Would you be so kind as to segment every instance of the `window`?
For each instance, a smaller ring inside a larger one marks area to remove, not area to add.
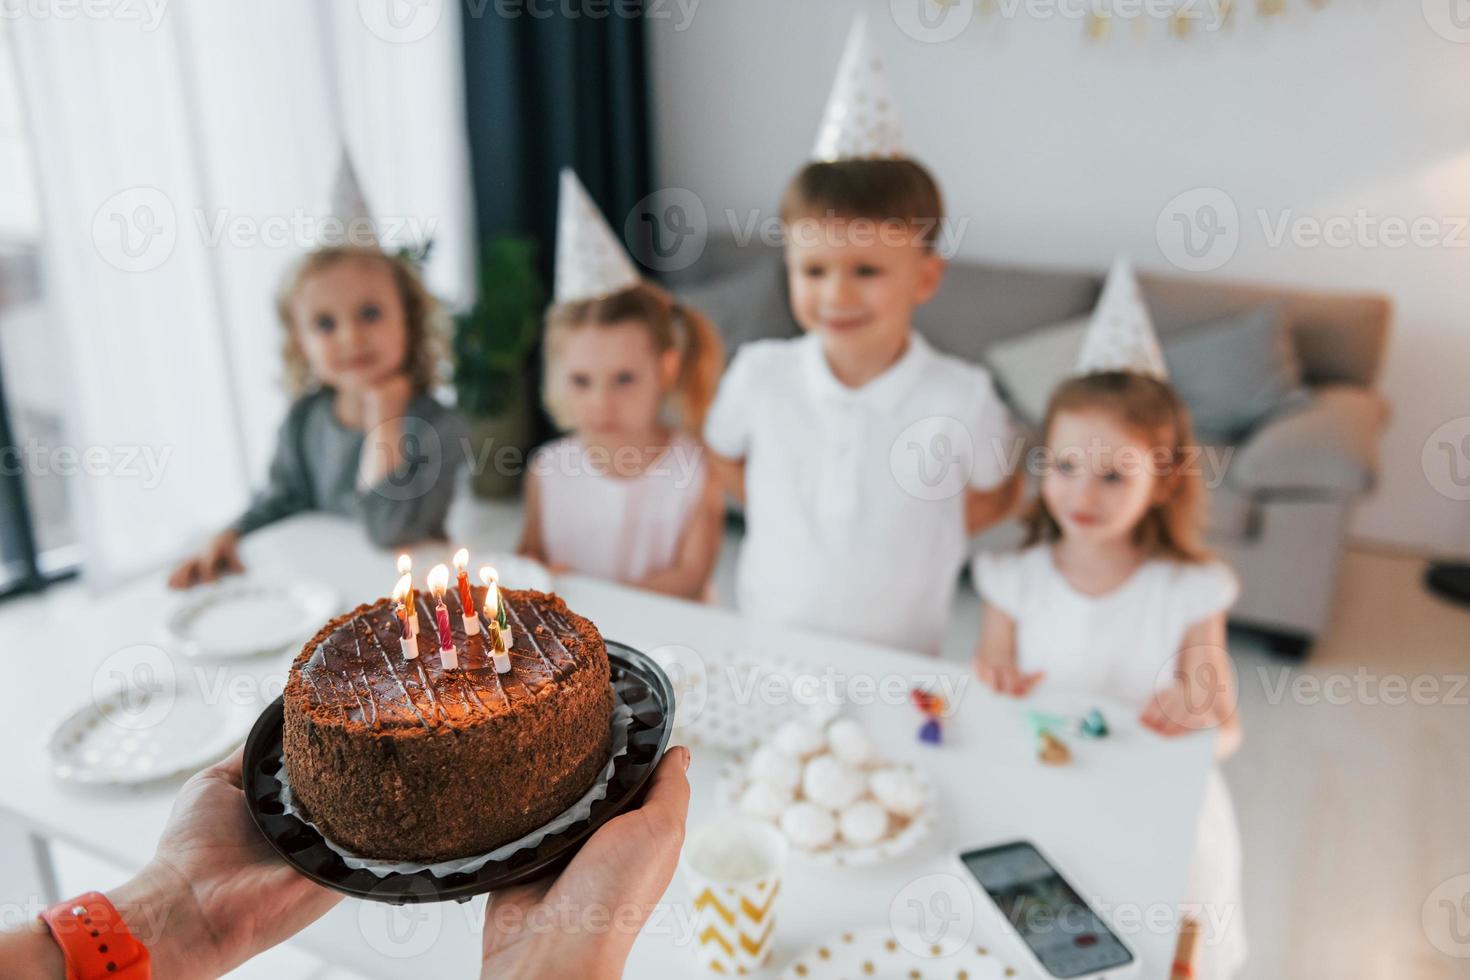
[[[0,57],[0,594],[36,586],[75,569],[80,553],[67,484],[75,468],[54,451],[65,446],[63,392],[57,380],[65,364],[59,337],[49,323],[40,273],[40,217],[36,179],[16,75],[15,58]],[[8,51],[11,41],[8,22],[0,19],[0,50]]]

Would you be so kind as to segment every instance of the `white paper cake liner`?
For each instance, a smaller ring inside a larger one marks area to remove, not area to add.
[[[349,868],[366,870],[379,877],[395,874],[411,874],[426,871],[437,877],[477,871],[490,861],[501,861],[522,849],[536,847],[548,836],[559,832],[588,817],[593,804],[605,798],[614,772],[616,759],[627,752],[629,723],[632,717],[632,709],[617,699],[612,715],[610,727],[611,749],[608,761],[596,780],[580,799],[549,822],[518,839],[484,854],[429,864],[418,862],[395,862],[359,857],[332,841],[320,827],[308,819],[295,807],[283,760],[276,774],[281,790],[280,798],[286,812],[310,826],[320,834],[328,847],[340,856]]]

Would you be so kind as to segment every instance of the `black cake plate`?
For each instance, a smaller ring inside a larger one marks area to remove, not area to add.
[[[611,669],[611,682],[620,700],[632,710],[626,752],[617,759],[606,798],[593,804],[588,818],[544,839],[537,847],[523,849],[500,861],[488,862],[475,872],[436,876],[427,871],[380,876],[366,870],[349,868],[312,826],[285,812],[276,775],[282,763],[283,700],[279,697],[257,718],[244,748],[244,791],[251,816],[262,834],[288,864],[318,883],[350,896],[399,905],[452,900],[465,901],[473,896],[520,884],[560,870],[598,827],[616,815],[640,806],[652,775],[669,742],[674,720],[674,690],[668,676],[651,657],[610,639],[606,643]]]

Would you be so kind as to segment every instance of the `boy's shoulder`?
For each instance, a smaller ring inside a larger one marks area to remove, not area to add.
[[[807,335],[790,338],[772,338],[748,341],[739,346],[727,367],[726,379],[734,379],[734,384],[742,389],[757,386],[767,389],[773,386],[790,386],[799,380],[803,349],[816,339]]]
[[[949,384],[971,390],[978,385],[988,385],[992,383],[992,375],[988,368],[981,364],[937,350],[930,345],[929,369],[932,379],[942,384]],[[916,332],[915,337],[923,336]]]
[[[809,334],[804,334],[787,338],[763,338],[744,342],[736,349],[731,363],[739,362],[743,365],[757,365],[764,366],[789,362],[798,355],[800,351],[815,339]]]

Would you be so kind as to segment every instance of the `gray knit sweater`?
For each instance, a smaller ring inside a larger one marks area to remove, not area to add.
[[[373,543],[391,548],[427,538],[442,538],[459,462],[463,459],[467,429],[461,417],[426,394],[414,395],[404,415],[403,463],[375,487],[360,492],[356,481],[365,433],[344,427],[334,414],[334,391],[324,389],[304,395],[292,405],[282,425],[265,486],[233,526],[242,535],[301,511],[320,510],[359,519]]]

